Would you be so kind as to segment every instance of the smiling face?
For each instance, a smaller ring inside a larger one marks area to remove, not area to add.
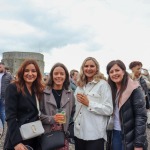
[[[141,70],[142,66],[140,65],[138,65],[136,66],[131,69],[134,74],[135,77],[138,78],[139,78],[141,74]]]
[[[25,81],[26,84],[32,85],[32,83],[36,80],[37,76],[37,72],[35,66],[32,64],[28,64],[30,65],[27,65],[24,71],[24,73],[23,77]]]
[[[61,67],[56,67],[53,71],[53,77],[54,87],[52,88],[57,89],[62,89],[64,81],[65,81],[66,77],[65,70]]]
[[[3,73],[5,68],[3,64],[0,64],[0,73]]]
[[[112,66],[109,72],[110,79],[114,82],[115,82],[117,86],[120,86],[121,84],[121,82],[125,73],[124,70],[123,70],[116,64]]]
[[[83,67],[83,71],[84,73],[87,78],[88,82],[92,81],[94,76],[97,72],[97,68],[95,62],[92,60],[87,60],[84,65]]]

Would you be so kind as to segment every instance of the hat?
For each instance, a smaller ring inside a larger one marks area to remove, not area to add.
[[[0,65],[6,65],[2,62],[0,62]]]

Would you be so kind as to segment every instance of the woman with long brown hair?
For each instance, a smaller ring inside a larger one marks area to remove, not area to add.
[[[44,91],[44,95],[42,100],[40,104],[41,108],[41,118],[43,125],[45,129],[45,133],[49,133],[51,131],[61,130],[65,132],[67,132],[69,124],[69,122],[74,113],[75,109],[75,101],[73,92],[70,88],[69,86],[70,84],[69,77],[69,73],[65,65],[61,63],[57,63],[53,65],[49,74],[49,79],[45,90]],[[64,146],[57,149],[62,150],[69,150],[69,144],[67,139],[66,137]],[[61,114],[57,115],[58,111],[62,111],[65,112],[65,118],[67,118],[62,120],[64,121],[59,120],[64,116],[61,116]]]
[[[6,135],[5,143],[4,144],[4,150],[25,150],[27,149],[25,145],[31,146],[34,150],[38,150],[39,146],[38,145],[38,137],[32,138],[33,139],[23,140],[23,139],[19,130],[20,126],[26,123],[29,123],[34,121],[39,120],[39,113],[36,102],[36,96],[39,101],[44,89],[44,86],[42,82],[42,76],[38,65],[36,61],[31,59],[29,60],[25,60],[20,67],[16,75],[16,79],[7,87],[6,92],[5,106],[6,112],[6,119],[8,127]]]
[[[130,78],[128,73],[127,73],[125,64],[120,60],[114,60],[110,62],[109,62],[107,66],[108,82],[111,88],[114,107],[113,118],[114,116],[114,125],[112,133],[112,142],[110,145],[110,150],[147,150],[146,128],[147,114],[146,115],[145,100],[144,95],[140,86],[138,82],[134,81]]]

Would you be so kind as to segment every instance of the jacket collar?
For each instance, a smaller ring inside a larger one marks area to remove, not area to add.
[[[63,108],[70,99],[69,95],[67,94],[71,93],[71,91],[70,89],[66,90],[65,88],[62,92],[61,101],[61,107]],[[44,91],[45,94],[50,95],[49,100],[48,98],[49,103],[50,103],[55,106],[57,107],[57,105],[55,99],[53,95],[52,90],[51,88],[46,87],[46,89]]]
[[[133,81],[129,76],[128,81],[127,88],[125,90],[122,94],[122,95],[119,102],[119,110],[121,108],[123,104],[127,101],[134,89],[138,88],[140,86],[138,81]]]
[[[33,105],[37,108],[37,106],[36,101],[33,101],[33,99],[28,90],[26,86],[25,87],[25,91],[27,98],[32,104]],[[34,93],[33,92],[33,94],[34,94]]]

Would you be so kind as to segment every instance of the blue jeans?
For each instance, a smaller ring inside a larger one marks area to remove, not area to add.
[[[113,134],[112,143],[112,150],[124,150],[122,142],[122,135],[121,131],[115,130],[113,130]]]
[[[5,107],[4,100],[0,99],[0,118],[2,122],[3,127],[4,127],[5,119]]]

